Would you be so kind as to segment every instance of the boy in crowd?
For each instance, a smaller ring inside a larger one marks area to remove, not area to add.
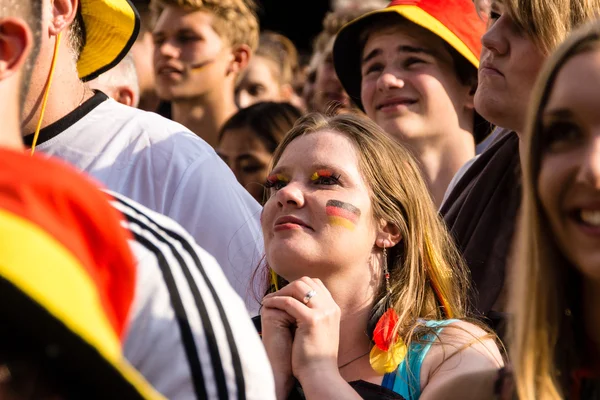
[[[154,45],[154,68],[156,79],[156,86],[159,97],[171,102],[171,119],[182,124],[202,138],[213,147],[217,145],[220,128],[237,110],[234,93],[236,81],[242,70],[246,68],[253,52],[258,45],[259,26],[252,3],[246,0],[152,0],[151,6],[155,20],[153,33]]]
[[[355,103],[390,135],[410,149],[420,162],[424,176],[435,204],[439,206],[449,183],[461,166],[475,155],[475,144],[488,134],[487,124],[479,118],[474,109],[474,94],[477,87],[477,71],[481,46],[480,39],[485,27],[471,0],[424,0],[417,3],[406,0],[394,0],[385,8],[369,13],[348,24],[339,33],[333,49],[335,68],[342,85]]]

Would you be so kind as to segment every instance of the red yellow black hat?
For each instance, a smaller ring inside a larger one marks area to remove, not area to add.
[[[3,326],[7,326],[24,340],[28,350],[35,352],[61,382],[84,390],[88,399],[163,399],[125,359],[122,352],[122,339],[126,330],[129,313],[134,296],[136,267],[127,242],[129,234],[121,225],[122,217],[108,202],[108,196],[80,174],[59,162],[6,150],[0,150],[0,262],[0,316]]]
[[[130,0],[81,0],[81,12],[85,33],[85,43],[77,64],[80,79],[84,81],[92,80],[102,73],[116,66],[127,54],[137,38],[140,27],[140,18],[136,9]]]
[[[377,23],[383,14],[395,13],[435,34],[447,43],[470,62],[475,68],[479,68],[479,59],[481,51],[481,37],[485,31],[485,24],[478,15],[472,0],[394,0],[386,8],[369,12],[345,25],[338,34],[333,49],[334,66],[338,77],[343,87],[355,103],[364,111],[361,99],[361,59],[360,36],[364,29]]]

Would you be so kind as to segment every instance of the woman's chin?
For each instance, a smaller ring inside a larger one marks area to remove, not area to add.
[[[303,251],[294,251],[294,249],[288,249],[286,250],[280,249],[271,252],[271,253],[267,259],[269,266],[279,275],[288,281],[292,281],[304,276],[313,276],[318,270],[318,266],[322,257],[313,257]]]

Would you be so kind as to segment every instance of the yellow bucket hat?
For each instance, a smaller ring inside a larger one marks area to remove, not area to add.
[[[89,81],[118,64],[127,54],[138,36],[140,25],[140,18],[136,9],[130,0],[81,0],[81,11],[85,32],[85,44],[79,58],[77,66],[80,79],[84,81]]]

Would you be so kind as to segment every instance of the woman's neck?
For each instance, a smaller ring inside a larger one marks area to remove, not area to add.
[[[370,366],[368,355],[372,346],[371,340],[367,332],[367,328],[379,279],[361,278],[353,281],[362,283],[358,285],[344,285],[342,279],[334,279],[335,283],[324,282],[341,311],[340,332],[338,355],[338,366],[341,366],[340,371],[341,376],[347,381],[360,380],[358,379],[369,380],[374,372]]]

